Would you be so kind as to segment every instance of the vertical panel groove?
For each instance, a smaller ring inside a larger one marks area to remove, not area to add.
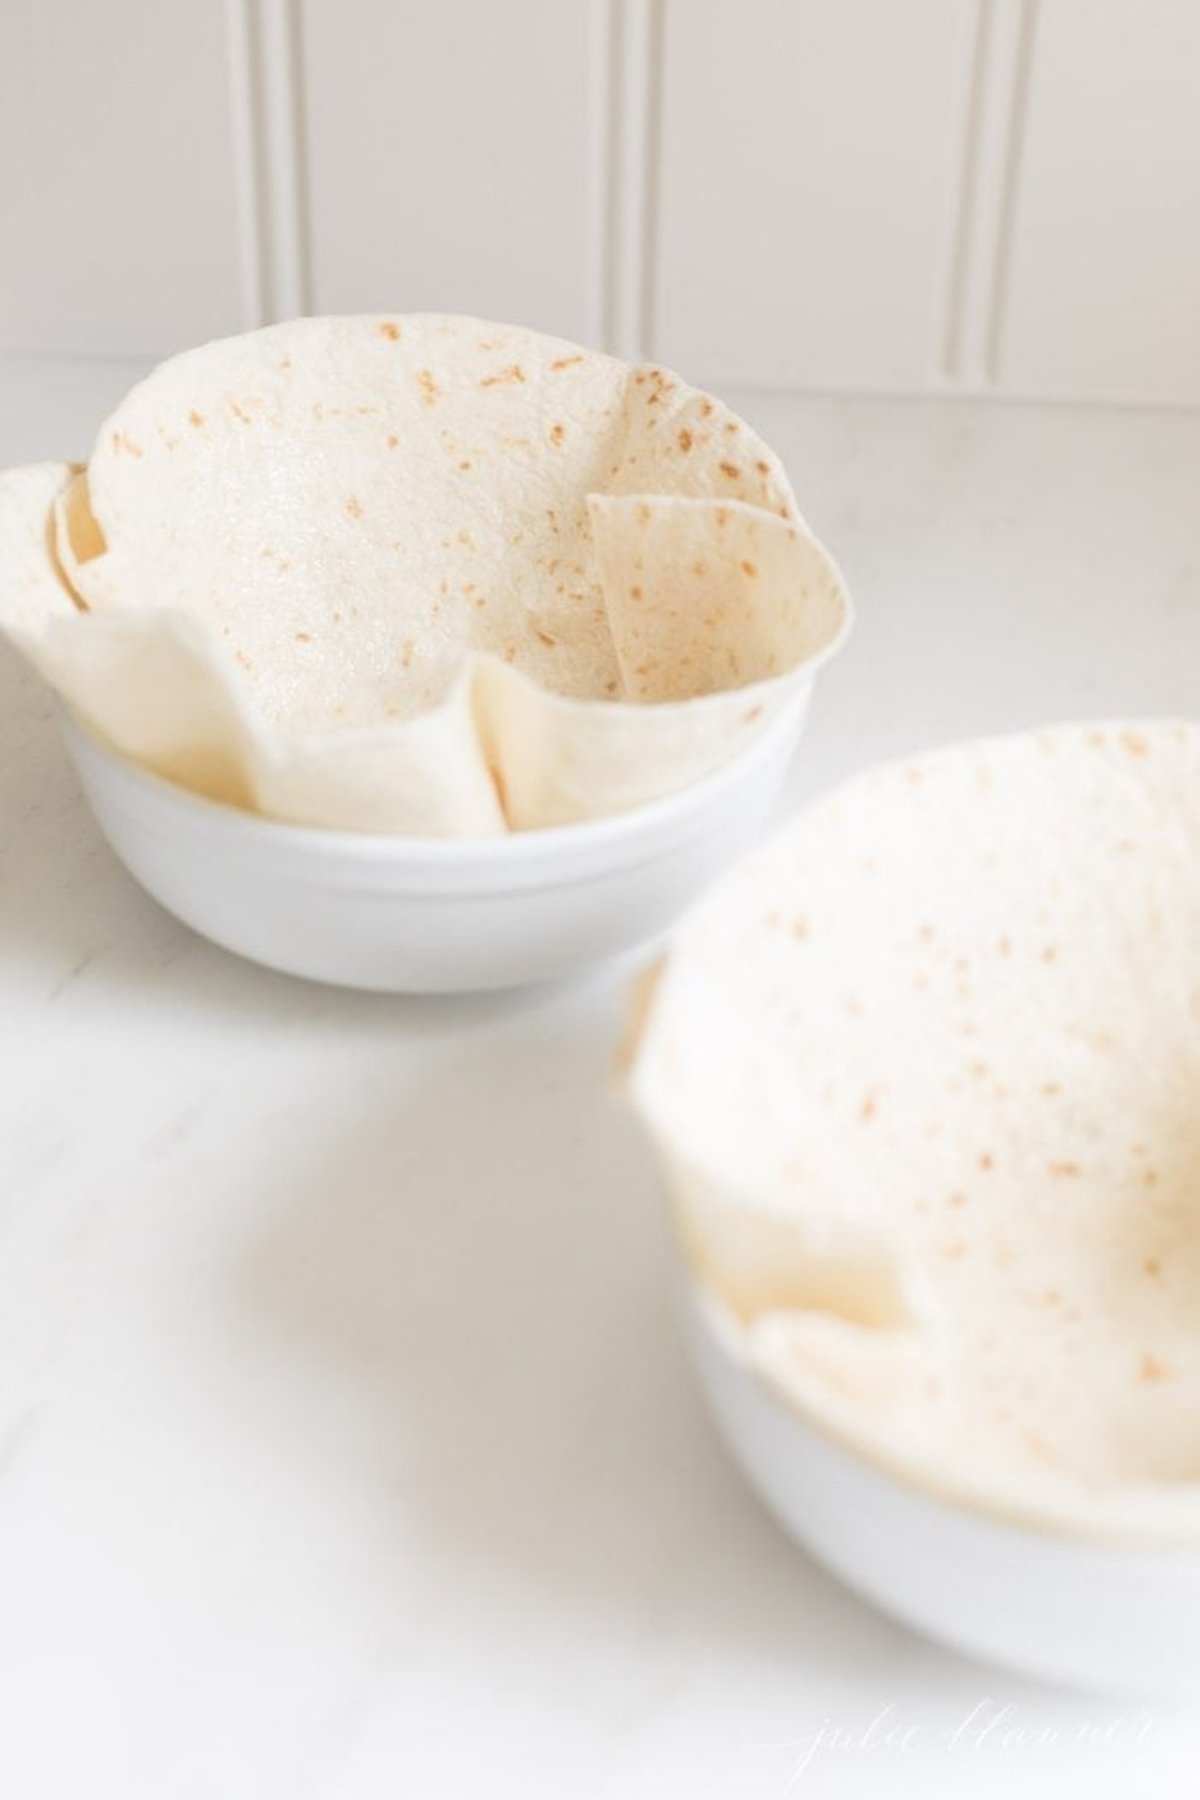
[[[998,380],[1022,167],[1026,124],[1037,24],[1038,0],[1022,0],[1014,74],[1011,92],[1007,149],[1004,167],[995,254],[989,302],[984,355],[985,378],[993,384]]]
[[[268,316],[266,246],[258,69],[261,60],[256,0],[226,0],[226,32],[230,122],[232,131],[243,328],[251,330],[266,322]]]
[[[271,311],[274,318],[302,315],[311,309],[306,126],[304,104],[303,47],[299,0],[258,0],[263,12],[262,104],[270,205]]]
[[[972,249],[979,202],[979,178],[988,68],[992,42],[994,0],[977,0],[958,184],[940,346],[940,376],[950,382],[962,373],[968,262]]]
[[[657,294],[658,282],[660,179],[664,86],[665,0],[648,0],[643,101],[642,159],[639,171],[641,194],[640,289],[638,297],[638,345],[640,357],[653,358],[657,336]]]
[[[618,325],[619,239],[621,165],[622,65],[624,16],[622,0],[588,0],[588,89],[589,93],[588,184],[587,304],[586,317],[589,342],[610,352],[617,348]]]
[[[662,54],[665,0],[618,0],[615,108],[613,261],[615,266],[612,284],[613,348],[635,361],[652,355],[656,293],[658,177],[662,83]]]
[[[308,310],[308,244],[299,24],[295,0],[226,0],[231,114],[237,184],[244,323],[248,329]]]

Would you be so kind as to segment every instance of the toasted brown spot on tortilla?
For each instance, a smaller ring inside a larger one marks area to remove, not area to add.
[[[757,566],[753,561],[747,560],[742,560],[739,565],[742,572],[749,578],[756,578],[759,572]]]
[[[439,397],[439,389],[432,371],[426,368],[417,372],[416,378],[422,402],[427,406],[433,406]]]
[[[1168,1378],[1170,1372],[1166,1365],[1150,1351],[1146,1351],[1142,1356],[1137,1375],[1142,1382],[1158,1382]]]
[[[722,461],[719,466],[721,473],[730,479],[737,479],[740,475],[740,471],[737,465],[727,461]]]
[[[1138,733],[1130,730],[1122,731],[1120,740],[1124,748],[1129,754],[1138,758],[1144,758],[1148,753],[1148,745],[1146,739]]]
[[[869,1090],[863,1097],[859,1110],[859,1118],[862,1123],[869,1123],[874,1120],[878,1113],[878,1096],[876,1090]]]
[[[539,626],[535,626],[535,634],[541,642],[549,647],[553,648],[557,647],[558,639],[552,634]]]
[[[253,422],[252,414],[243,407],[239,402],[231,400],[228,404],[231,414],[242,423],[249,424]]]
[[[466,472],[471,470],[474,464],[469,460],[463,460],[458,463],[458,469],[462,472]]]
[[[561,446],[565,438],[565,427],[560,423],[555,423],[550,427],[549,434],[550,441],[556,446]]]
[[[345,502],[345,511],[351,517],[357,520],[363,518],[363,508],[358,496],[351,494]]]
[[[311,633],[299,630],[295,632],[295,641],[303,643],[309,643],[313,642]]]
[[[388,434],[386,441],[388,449],[394,449],[399,446],[400,440],[398,436],[394,434]]]
[[[1162,1265],[1160,1259],[1152,1256],[1144,1260],[1142,1265],[1143,1271],[1150,1279],[1158,1279],[1162,1272]]]
[[[747,709],[742,715],[742,722],[746,724],[752,724],[763,715],[763,708],[761,704],[756,704]]]
[[[521,365],[513,364],[492,375],[481,380],[479,384],[481,388],[487,389],[496,386],[517,383],[524,383],[527,377]]]
[[[1047,1163],[1047,1174],[1052,1178],[1078,1178],[1082,1172],[1080,1167],[1076,1162],[1068,1160],[1060,1160]]]
[[[1052,943],[1044,946],[1040,954],[1042,961],[1049,964],[1056,962],[1059,954],[1059,945]]]
[[[205,422],[205,417],[198,411],[193,409],[189,412],[188,419],[189,424],[194,428],[200,428],[204,426]]]
[[[680,450],[686,454],[690,452],[693,446],[694,441],[693,434],[688,429],[684,428],[679,431],[677,439]]]
[[[401,327],[393,321],[387,320],[382,322],[377,326],[378,333],[386,339],[393,342],[400,341],[402,334]]]
[[[739,426],[738,421],[732,419],[727,421],[724,426],[724,430],[727,435],[736,435],[739,430]]]
[[[757,472],[764,476],[770,475],[771,471],[770,464],[764,460],[756,460],[755,467]]]
[[[584,357],[581,353],[569,357],[559,358],[552,361],[549,366],[552,371],[558,372],[584,362]]]

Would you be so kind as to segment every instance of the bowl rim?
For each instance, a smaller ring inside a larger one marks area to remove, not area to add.
[[[123,796],[199,829],[217,830],[264,851],[377,864],[402,862],[411,867],[450,874],[535,867],[559,852],[568,857],[619,845],[623,850],[662,840],[664,827],[673,827],[669,842],[702,822],[706,814],[753,777],[760,764],[769,765],[786,746],[794,750],[802,730],[811,687],[811,676],[745,745],[714,770],[663,796],[609,814],[570,823],[471,837],[440,836],[301,825],[242,809],[195,792],[149,769],[112,745],[60,698],[57,703],[60,726],[72,754],[98,765],[124,789]]]

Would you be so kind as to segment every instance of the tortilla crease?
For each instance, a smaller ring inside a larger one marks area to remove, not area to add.
[[[866,775],[805,814],[720,883],[682,925],[644,1009],[629,1076],[632,1098],[659,1153],[693,1273],[728,1346],[808,1421],[853,1450],[946,1499],[1055,1529],[1192,1541],[1200,1534],[1200,775],[1200,729],[1164,722],[1079,726],[967,745]]]
[[[46,464],[0,477],[0,626],[91,728],[151,769],[208,796],[303,824],[436,835],[487,835],[604,815],[663,795],[720,766],[794,700],[847,633],[850,606],[838,571],[800,519],[779,459],[726,407],[656,367],[635,367],[532,332],[452,316],[305,319],[203,347],[167,362],[131,392],[103,427],[86,471]]]

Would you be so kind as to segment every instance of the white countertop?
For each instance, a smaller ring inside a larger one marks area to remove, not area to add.
[[[609,1068],[626,969],[523,998],[412,1002],[340,993],[269,975],[205,945],[143,898],[98,840],[58,743],[46,695],[11,654],[0,653],[0,1796],[25,1800],[781,1800],[784,1795],[942,1797],[1195,1792],[1200,1710],[1065,1696],[962,1662],[880,1619],[818,1571],[773,1527],[725,1459],[695,1398],[672,1313],[669,1242],[646,1154],[611,1090]],[[854,645],[823,679],[791,800],[868,761],[955,736],[1083,714],[1196,711],[1200,690],[1200,416],[742,397],[741,404],[788,460],[803,507],[844,565],[861,612]],[[123,367],[33,363],[0,368],[0,463],[80,452],[130,374]]]

